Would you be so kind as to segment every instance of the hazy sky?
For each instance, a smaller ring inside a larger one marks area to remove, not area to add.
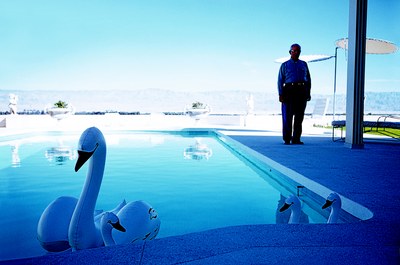
[[[334,54],[336,40],[348,36],[349,0],[305,0],[301,1],[279,0],[150,0],[142,1],[122,0],[0,0],[0,89],[31,90],[89,90],[162,88],[182,91],[243,90],[275,92],[279,65],[274,60],[288,55],[289,46],[297,41],[302,47],[302,54]],[[367,37],[384,39],[400,45],[400,0],[369,0]],[[388,55],[367,55],[366,78],[366,91],[400,91],[400,52]],[[334,59],[309,64],[313,83],[313,92],[330,94],[333,89]],[[347,67],[345,50],[338,50],[338,93],[345,92]]]

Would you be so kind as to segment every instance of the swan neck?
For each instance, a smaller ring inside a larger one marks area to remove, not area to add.
[[[293,208],[292,208],[290,217],[289,222],[289,224],[296,224],[300,222],[301,210],[299,207],[295,207]]]
[[[115,242],[113,238],[112,237],[112,226],[107,223],[103,224],[102,223],[101,232],[102,236],[105,246],[110,246],[115,245]]]
[[[88,170],[83,189],[78,202],[78,206],[80,206],[79,203],[81,203],[83,208],[91,211],[85,211],[92,216],[94,212],[97,199],[100,189],[104,172],[105,165],[105,149],[104,153],[100,152],[95,153],[92,158],[89,162],[89,166]]]
[[[327,223],[336,223],[339,217],[339,212],[340,208],[336,207],[332,207]]]
[[[103,243],[100,232],[95,226],[94,219],[94,211],[102,180],[104,172],[106,154],[105,145],[100,145],[89,161],[88,171],[82,192],[79,199],[72,218],[69,229],[69,239],[71,247],[78,249],[82,249],[92,247],[96,247],[102,245]]]

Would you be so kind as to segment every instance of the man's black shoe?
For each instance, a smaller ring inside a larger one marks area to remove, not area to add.
[[[303,145],[304,143],[300,141],[292,141],[292,144],[297,145]]]
[[[290,141],[285,141],[284,144],[286,145],[290,145]]]

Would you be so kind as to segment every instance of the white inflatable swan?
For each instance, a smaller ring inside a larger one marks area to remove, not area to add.
[[[322,207],[322,209],[327,209],[325,208],[331,207],[331,210],[327,223],[336,223],[339,217],[340,210],[341,208],[341,204],[342,204],[340,196],[336,193],[332,193],[327,197],[326,202]]]
[[[299,223],[301,215],[301,203],[300,199],[297,196],[291,195],[285,200],[285,204],[281,207],[279,211],[281,212],[285,211],[290,208],[291,209],[291,213],[290,218],[288,223],[291,224],[295,224]]]
[[[69,247],[75,250],[98,247],[104,245],[99,225],[100,217],[95,215],[95,206],[103,177],[106,155],[106,145],[104,137],[100,130],[94,127],[85,130],[81,135],[78,146],[78,158],[74,171],[78,171],[85,162],[89,160],[90,162],[87,175],[84,186],[79,199],[71,197],[59,197],[54,201],[45,209],[40,218],[37,231],[39,240],[43,248],[51,252],[57,252],[67,250]],[[123,202],[112,212],[117,215],[127,232],[122,233],[113,229],[113,235],[114,239],[117,244],[132,242],[139,240],[152,240],[158,233],[160,225],[160,221],[155,210],[148,204],[142,201],[127,203]]]

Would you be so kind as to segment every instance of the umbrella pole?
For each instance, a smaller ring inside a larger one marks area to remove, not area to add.
[[[336,83],[337,67],[337,51],[338,47],[336,47],[335,50],[335,60],[334,77],[334,83],[333,100],[333,120],[335,120],[335,112],[336,96]]]

